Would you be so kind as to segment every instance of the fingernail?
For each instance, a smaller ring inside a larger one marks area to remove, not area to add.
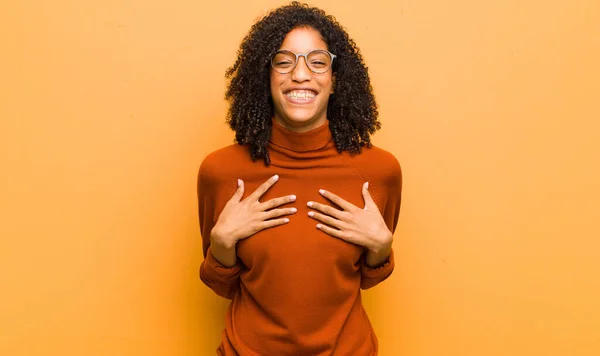
[[[288,220],[290,219],[286,218],[283,220],[287,223],[290,221]]]
[[[297,209],[296,208],[292,208],[290,209],[292,213],[296,213],[297,211]]]
[[[321,224],[317,224],[316,227],[319,229],[321,229]]]
[[[296,200],[296,196],[295,195],[291,195],[290,198],[291,201],[295,201]]]
[[[240,179],[238,179],[238,186],[239,188],[242,184],[242,180]]]
[[[326,192],[322,189],[321,189],[318,191],[322,194],[323,194]]]
[[[273,178],[276,182],[279,178],[279,176],[278,175],[274,175]]]
[[[369,182],[366,182],[366,189],[370,188],[369,187]]]
[[[314,211],[313,213],[312,211],[307,214],[311,217],[315,216],[314,215]]]
[[[306,204],[310,207],[312,207],[313,203],[314,202],[310,201]]]

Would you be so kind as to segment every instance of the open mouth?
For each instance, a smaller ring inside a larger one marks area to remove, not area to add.
[[[290,101],[295,102],[302,102],[302,103],[311,101],[317,96],[316,92],[312,90],[303,89],[301,90],[292,90],[285,93],[284,94]]]

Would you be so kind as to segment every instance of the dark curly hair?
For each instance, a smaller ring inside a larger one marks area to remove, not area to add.
[[[288,33],[297,27],[312,27],[320,33],[329,50],[337,56],[331,68],[336,77],[334,88],[335,94],[331,95],[328,102],[327,117],[336,148],[340,152],[346,150],[352,153],[360,153],[363,146],[371,147],[370,136],[380,129],[381,124],[377,119],[378,115],[377,106],[370,82],[367,68],[356,44],[334,17],[317,8],[294,1],[287,5],[273,10],[253,25],[241,44],[234,64],[226,70],[226,77],[229,81],[225,96],[230,103],[226,121],[236,133],[234,142],[242,145],[246,144],[250,145],[252,161],[262,157],[266,165],[270,165],[270,158],[266,148],[271,135],[271,120],[274,114],[274,109],[270,91],[270,61]]]

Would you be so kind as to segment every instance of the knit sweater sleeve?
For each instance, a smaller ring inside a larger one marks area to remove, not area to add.
[[[402,174],[400,164],[394,157],[390,155],[392,158],[386,166],[379,189],[387,193],[379,195],[382,201],[380,209],[385,222],[389,230],[394,233],[397,225],[400,211],[402,184]],[[385,280],[392,274],[394,267],[394,251],[392,249],[388,258],[383,264],[374,268],[367,266],[366,261],[366,253],[361,260],[361,289],[368,289],[373,287]]]
[[[198,204],[199,222],[202,241],[204,259],[200,267],[200,278],[204,284],[210,288],[218,295],[228,299],[232,299],[239,288],[239,278],[242,269],[239,260],[234,267],[226,267],[219,263],[214,257],[211,252],[210,243],[210,235],[218,217],[216,210],[216,195],[215,193],[218,188],[218,178],[209,156],[203,162],[200,168],[197,182]]]

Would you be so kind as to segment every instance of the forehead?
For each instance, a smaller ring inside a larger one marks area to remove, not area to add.
[[[320,33],[315,29],[311,27],[298,27],[289,32],[284,39],[279,49],[282,50],[290,50],[297,53],[306,53],[315,49],[321,49],[328,50],[328,48]]]

